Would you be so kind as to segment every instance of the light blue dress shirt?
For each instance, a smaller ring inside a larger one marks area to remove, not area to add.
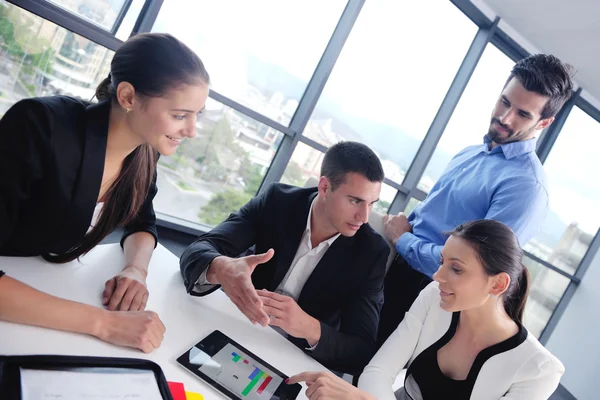
[[[427,197],[408,218],[413,228],[412,233],[405,233],[398,240],[395,247],[398,253],[416,270],[430,277],[438,270],[442,248],[448,236],[443,233],[451,231],[461,223],[478,219],[494,219],[507,225],[517,234],[521,247],[536,234],[546,215],[548,208],[547,179],[541,163],[535,152],[537,138],[529,140],[500,145],[489,151],[490,139],[485,135],[484,144],[465,148],[454,157]]]

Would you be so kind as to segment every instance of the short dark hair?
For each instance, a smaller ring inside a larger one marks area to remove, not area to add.
[[[506,84],[510,82],[512,78],[516,77],[519,81],[527,90],[540,94],[549,98],[541,113],[541,119],[545,119],[556,115],[565,103],[571,97],[573,89],[572,74],[573,69],[571,65],[563,63],[562,61],[553,55],[545,54],[535,54],[527,57],[517,62],[513,68]]]
[[[357,173],[365,177],[371,182],[382,182],[384,179],[384,173],[382,165],[376,154],[367,146],[361,143],[349,141],[342,141],[330,147],[325,154],[321,168],[321,176],[327,177],[330,181],[332,185],[332,190],[338,189],[336,188],[345,182],[345,177],[347,173]]]

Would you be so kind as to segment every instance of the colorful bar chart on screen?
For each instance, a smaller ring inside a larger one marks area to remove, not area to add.
[[[249,383],[242,392],[242,396],[248,396],[256,386],[260,383],[259,387],[256,391],[257,394],[262,394],[272,380],[273,378],[259,368],[254,366],[254,370],[252,372],[248,377],[250,381]],[[233,363],[243,362],[245,364],[249,364],[248,360],[242,358],[238,353],[232,352],[231,354]]]

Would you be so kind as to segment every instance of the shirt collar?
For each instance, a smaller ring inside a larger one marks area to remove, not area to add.
[[[485,153],[491,153],[495,151],[502,151],[506,159],[510,159],[529,153],[536,151],[537,142],[538,138],[537,137],[527,140],[514,142],[505,144],[501,144],[497,146],[493,149],[489,151],[489,146],[492,142],[488,135],[484,135]],[[500,148],[502,150],[496,150],[496,148]]]
[[[310,239],[311,235],[311,218],[313,209],[315,202],[315,201],[318,196],[316,196],[312,201],[309,211],[305,230],[304,232],[307,238],[310,247],[312,248],[312,243]],[[340,233],[339,233],[320,243],[319,246],[323,244],[328,245],[326,246],[331,246],[336,239],[340,236]]]

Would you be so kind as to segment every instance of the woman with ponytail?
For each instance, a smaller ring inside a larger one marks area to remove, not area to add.
[[[290,378],[289,384],[305,381],[309,387],[306,394],[309,399],[432,400],[442,399],[463,400],[546,400],[554,392],[564,371],[562,363],[529,334],[522,323],[529,285],[529,274],[522,262],[523,254],[515,234],[505,224],[492,220],[477,220],[460,225],[453,231],[443,247],[439,270],[433,275],[434,281],[422,291],[396,330],[387,340],[361,375],[357,388],[331,374],[321,373],[306,373]],[[393,384],[405,367],[404,385],[394,393]]]
[[[65,300],[38,291],[0,272],[0,319],[15,322],[92,335],[114,344],[135,347],[148,353],[162,342],[164,327],[156,314],[144,310],[149,293],[145,284],[150,259],[157,242],[153,199],[156,194],[156,165],[159,155],[172,155],[184,137],[194,138],[196,130],[196,115],[202,111],[208,95],[209,77],[200,59],[184,44],[168,34],[141,34],[131,38],[117,50],[111,63],[111,72],[97,88],[95,104],[64,96],[57,96],[22,100],[9,109],[0,122],[0,256],[43,256],[48,262],[63,263],[77,259],[88,252],[117,227],[125,229],[120,243],[124,250],[125,264],[122,272],[107,282],[102,297],[106,310]]]

